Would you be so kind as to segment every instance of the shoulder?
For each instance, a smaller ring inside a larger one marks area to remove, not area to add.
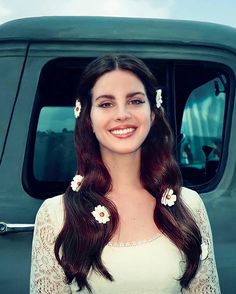
[[[47,206],[49,208],[55,208],[55,206],[58,210],[58,208],[62,208],[63,206],[63,202],[64,194],[60,194],[62,195],[58,195],[47,199],[43,202],[42,207],[45,206]]]
[[[199,194],[195,191],[191,189],[184,187],[182,187],[181,190],[181,194],[180,196],[185,205],[192,211],[195,212],[200,209],[204,206],[202,199]]]
[[[63,212],[64,208],[64,202],[63,200],[64,196],[63,194],[61,195],[55,196],[51,198],[46,199],[42,204],[39,210],[39,212],[43,210],[46,210],[50,212],[59,213]]]
[[[50,198],[46,199],[42,204],[39,209],[36,216],[36,222],[40,222],[42,221],[47,223],[51,223],[58,227],[62,227],[64,220],[64,195],[60,195]]]

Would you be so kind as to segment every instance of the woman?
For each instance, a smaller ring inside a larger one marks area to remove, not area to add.
[[[172,154],[173,141],[171,131],[161,106],[162,100],[161,91],[156,89],[156,79],[142,61],[132,56],[102,56],[89,64],[81,77],[75,111],[76,120],[75,143],[78,162],[78,172],[65,194],[46,200],[41,207],[37,215],[33,244],[31,278],[31,293],[75,293],[78,289],[83,293],[105,294],[110,293],[128,294],[165,293],[220,293],[209,221],[202,201],[197,193],[189,189],[181,187],[181,174]]]

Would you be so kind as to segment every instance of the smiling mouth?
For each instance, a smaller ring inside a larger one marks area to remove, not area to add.
[[[127,128],[125,129],[119,129],[110,131],[112,134],[117,135],[124,135],[133,133],[135,130],[135,128]]]

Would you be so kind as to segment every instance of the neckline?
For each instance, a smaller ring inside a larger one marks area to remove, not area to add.
[[[138,241],[121,242],[109,242],[107,245],[110,247],[130,247],[146,244],[151,242],[162,237],[163,235],[159,233],[156,234],[150,238],[149,239],[145,239]]]

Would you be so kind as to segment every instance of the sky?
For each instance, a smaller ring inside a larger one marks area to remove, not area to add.
[[[27,17],[43,16],[47,15],[81,15],[112,16],[135,17],[155,18],[174,19],[179,19],[204,21],[223,24],[232,26],[236,28],[236,0],[0,0],[0,24],[10,20]]]

